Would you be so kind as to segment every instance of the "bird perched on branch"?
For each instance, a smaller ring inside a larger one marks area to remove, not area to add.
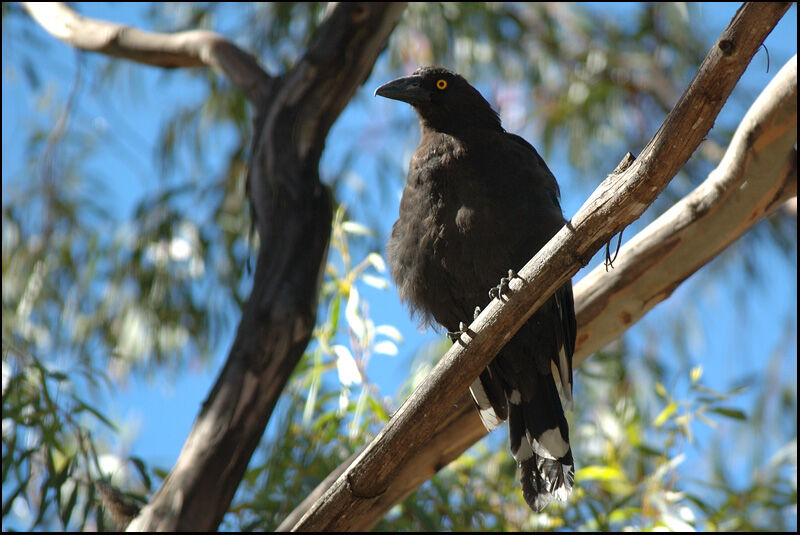
[[[501,280],[500,293],[509,290],[504,274],[514,275],[565,223],[559,201],[559,188],[554,177],[535,149],[519,136],[506,132],[493,108],[462,76],[440,67],[427,67],[378,87],[376,95],[409,103],[419,115],[422,139],[410,162],[408,177],[388,245],[389,268],[402,300],[429,322],[433,319],[456,336],[463,328],[462,321],[468,320],[491,300],[487,291]],[[469,388],[485,425],[490,431],[508,418],[511,451],[520,468],[523,496],[531,508],[539,512],[554,499],[566,500],[573,486],[574,464],[568,437],[568,427],[550,365],[553,361],[559,373],[562,394],[567,404],[572,403],[572,362],[576,329],[571,281],[563,286],[529,319]]]

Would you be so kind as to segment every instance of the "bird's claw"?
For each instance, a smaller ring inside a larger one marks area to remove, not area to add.
[[[490,289],[489,294],[490,298],[496,298],[501,299],[502,297],[510,292],[510,281],[515,278],[519,278],[515,271],[512,269],[508,269],[508,277],[501,278],[499,285]]]
[[[459,322],[459,330],[455,331],[447,331],[447,335],[453,343],[457,342],[462,334],[468,333],[468,328],[463,322]]]
[[[469,330],[467,324],[466,326],[463,322],[459,322],[459,331],[448,331],[447,335],[451,340],[454,343],[459,340],[462,334],[472,334]],[[481,309],[479,306],[476,306],[473,312],[473,319],[476,319],[480,315]]]

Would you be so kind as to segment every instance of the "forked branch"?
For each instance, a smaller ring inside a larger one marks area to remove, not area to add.
[[[227,77],[253,103],[260,103],[265,95],[271,78],[259,65],[255,58],[235,45],[229,40],[211,31],[203,30],[194,30],[172,33],[147,32],[133,27],[82,16],[61,2],[22,2],[23,6],[36,21],[53,36],[76,48],[131,60],[136,62],[164,68],[193,67],[211,67]]]

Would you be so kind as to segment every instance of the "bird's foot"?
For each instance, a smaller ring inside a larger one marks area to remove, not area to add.
[[[460,340],[460,336],[465,333],[471,336],[474,334],[468,329],[470,328],[462,322],[459,322],[459,331],[448,331],[447,335],[451,340],[454,344],[455,343]],[[481,309],[479,306],[476,306],[473,313],[473,319],[475,319],[480,315]]]
[[[447,335],[453,343],[456,343],[460,338],[462,334],[467,333],[468,328],[463,322],[459,322],[459,330],[455,331],[447,331]]]
[[[507,295],[510,291],[510,287],[509,284],[511,280],[515,278],[519,278],[515,271],[512,269],[508,269],[508,277],[501,278],[499,285],[490,289],[489,294],[490,298],[496,298],[501,299],[503,295]]]

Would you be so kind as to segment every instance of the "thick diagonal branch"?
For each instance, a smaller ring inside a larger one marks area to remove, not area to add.
[[[229,40],[213,32],[205,30],[195,30],[172,33],[162,33],[148,32],[132,27],[82,16],[61,2],[22,2],[23,6],[36,21],[53,36],[76,48],[122,58],[149,65],[166,68],[191,67],[211,67],[227,77],[253,103],[260,103],[267,92],[271,78],[259,65],[252,55],[242,50]]]
[[[708,54],[695,77],[662,126],[635,162],[620,174],[611,175],[604,181],[576,215],[519,273],[524,282],[512,281],[513,292],[505,305],[494,300],[469,328],[473,335],[466,345],[455,344],[426,379],[405,402],[381,432],[291,529],[298,530],[349,530],[372,525],[376,520],[376,510],[383,514],[382,503],[400,474],[423,450],[422,446],[436,436],[442,422],[453,421],[452,409],[470,384],[533,312],[590,259],[595,252],[615,234],[640,216],[692,154],[713,125],[716,116],[761,43],[788,8],[788,4],[744,4]]]

